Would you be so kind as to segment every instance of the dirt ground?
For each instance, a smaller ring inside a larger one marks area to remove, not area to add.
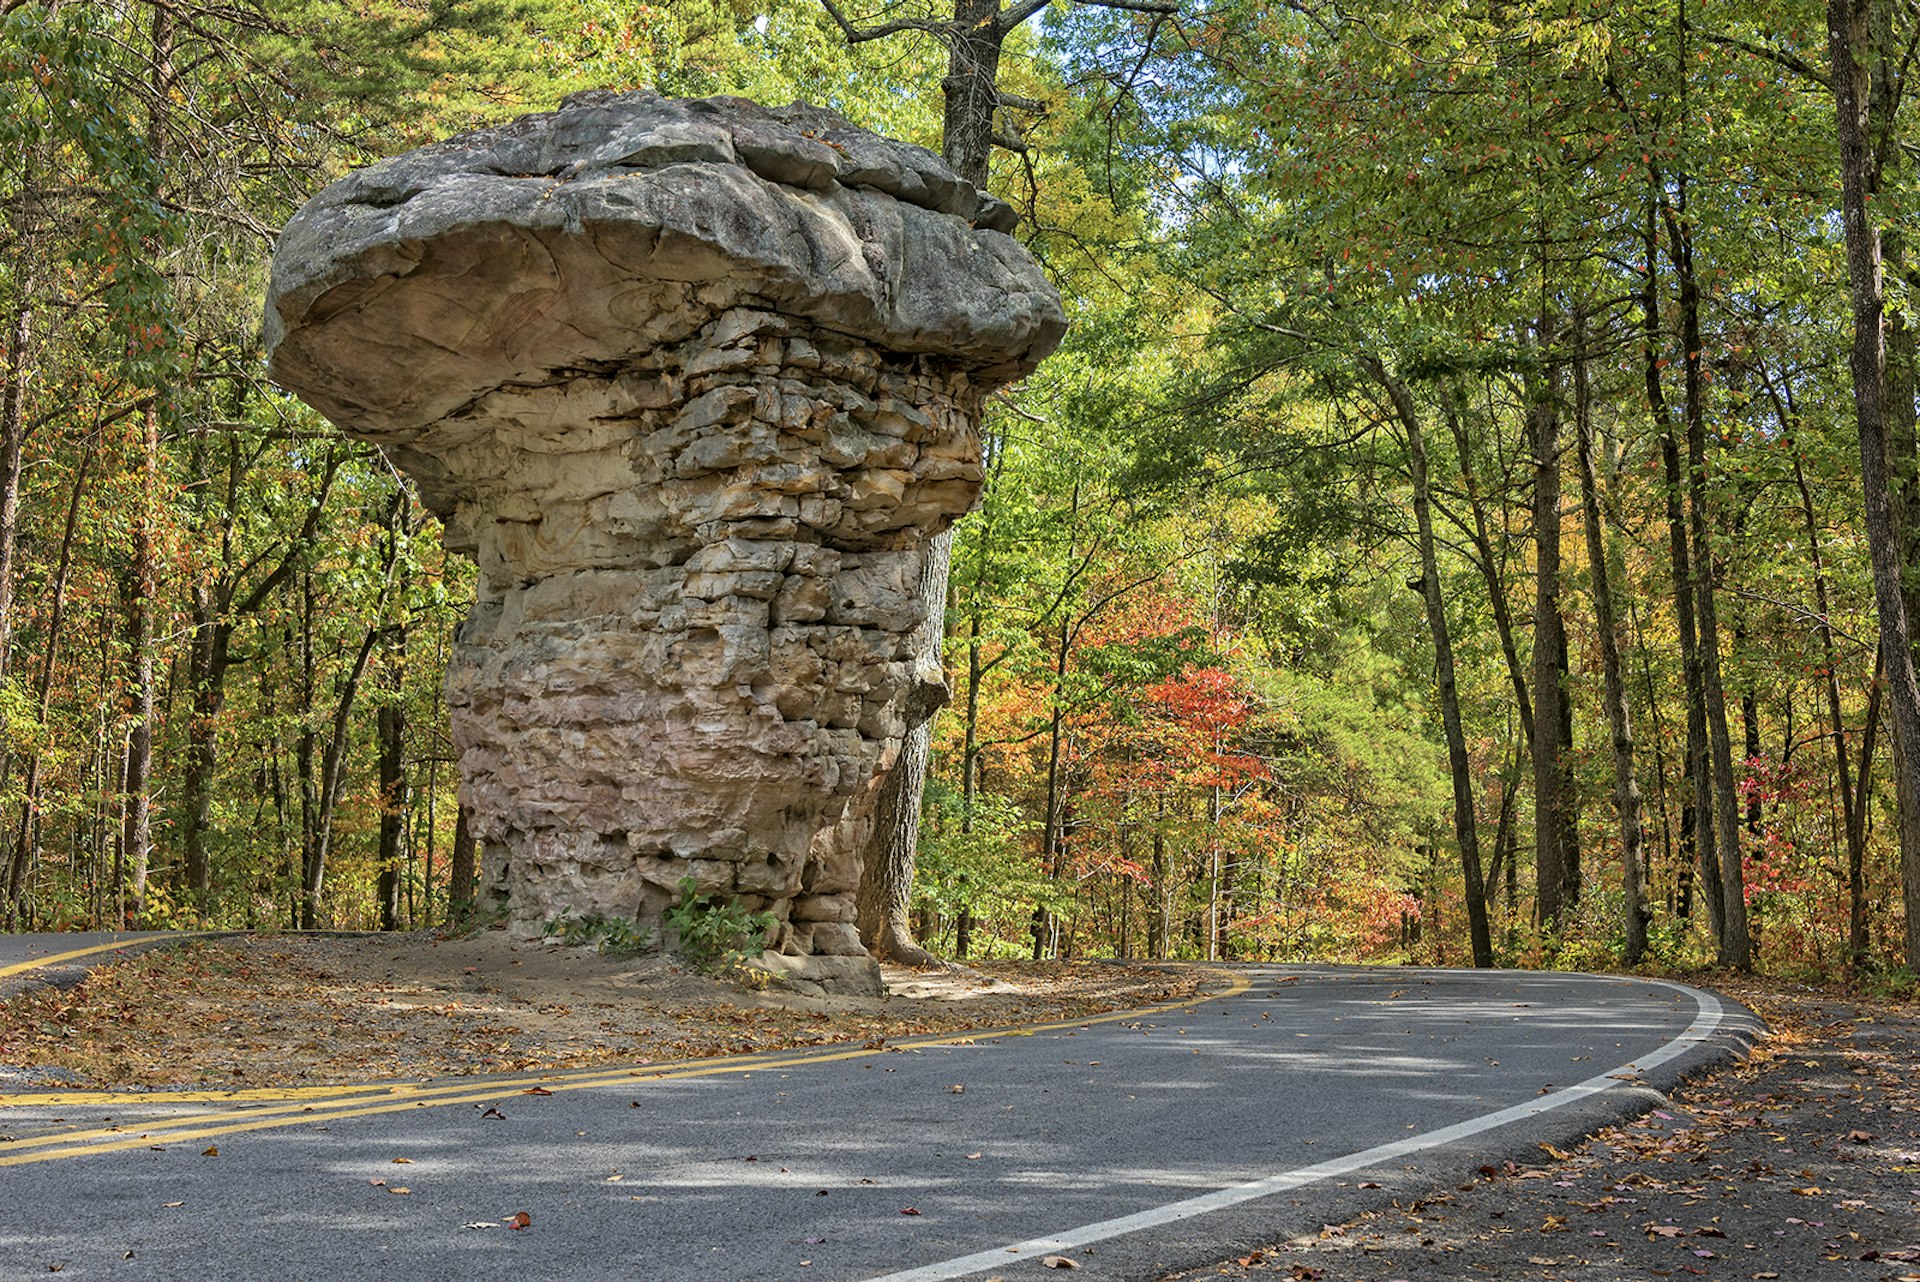
[[[1807,1282],[1920,1282],[1920,1009],[1914,1005],[1778,984],[1713,982],[1710,986],[1747,1004],[1766,1019],[1774,1032],[1748,1059],[1682,1086],[1665,1107],[1631,1125],[1609,1130],[1571,1152],[1544,1150],[1537,1164],[1482,1168],[1479,1179],[1413,1200],[1161,1282],[1225,1278],[1269,1282],[1442,1282],[1480,1278],[1533,1282],[1643,1282],[1647,1279]]]
[[[621,957],[510,939],[493,930],[463,939],[421,933],[364,937],[253,937],[212,940],[153,951],[93,971],[77,987],[32,989],[0,1004],[0,1085],[161,1088],[200,1085],[266,1086],[355,1082],[588,1066],[609,1061],[652,1062],[850,1041],[877,1042],[916,1035],[1076,1018],[1191,996],[1217,975],[1187,967],[1100,963],[995,963],[976,971],[921,972],[887,968],[888,998],[807,998],[777,985],[709,978],[662,956]]]

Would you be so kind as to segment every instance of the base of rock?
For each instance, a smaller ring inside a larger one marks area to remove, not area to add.
[[[807,996],[884,997],[886,990],[878,963],[868,956],[784,955],[769,952],[746,964],[748,968],[763,970],[774,976],[784,987]]]

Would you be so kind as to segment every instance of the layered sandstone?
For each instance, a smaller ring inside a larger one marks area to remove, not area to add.
[[[777,916],[776,947],[786,953],[856,955],[853,862],[808,855],[816,835],[868,798],[896,750],[910,699],[927,697],[939,675],[915,671],[911,635],[924,616],[915,591],[927,541],[975,503],[982,478],[977,424],[982,395],[1029,370],[1058,343],[1064,324],[1056,293],[1006,228],[1008,210],[955,177],[931,153],[869,134],[820,109],[602,93],[363,169],[319,193],[288,226],[276,254],[266,323],[274,376],[351,434],[380,444],[445,522],[448,543],[479,561],[478,600],[459,637],[447,684],[466,800],[494,868],[504,867],[512,923],[526,933],[560,913],[601,913],[657,922],[683,877]]]

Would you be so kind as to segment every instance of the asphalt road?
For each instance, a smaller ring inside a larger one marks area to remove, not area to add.
[[[54,934],[0,934],[0,998],[31,984],[74,984],[91,968],[152,945],[179,937],[177,932],[117,932],[98,931]]]
[[[1645,1110],[1681,1074],[1737,1052],[1757,1027],[1745,1010],[1678,984],[1581,976],[1321,967],[1246,967],[1231,991],[1181,1008],[961,1038],[562,1074],[294,1092],[0,1097],[0,1278],[214,1279],[612,1279],[663,1282],[1015,1279],[1060,1276],[1040,1264],[1050,1252],[1075,1259],[1084,1279],[1148,1279],[1345,1217],[1395,1194],[1470,1177],[1474,1168]]]

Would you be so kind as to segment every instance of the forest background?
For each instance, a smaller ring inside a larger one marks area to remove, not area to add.
[[[305,198],[353,166],[606,86],[824,103],[865,127],[939,148],[947,42],[983,13],[1003,22],[992,188],[1023,211],[1019,233],[1059,285],[1074,325],[1062,352],[988,408],[986,497],[957,530],[945,625],[952,704],[937,721],[912,907],[921,942],[945,954],[1755,965],[1780,973],[1909,967],[1920,959],[1920,717],[1905,616],[1920,609],[1920,491],[1906,238],[1912,178],[1902,90],[1920,27],[1895,5],[1614,0],[1409,6],[1378,0],[1118,0],[845,11],[889,37],[855,44],[819,0],[109,0],[0,0],[0,925],[410,928],[470,912],[477,886],[439,687],[473,584],[399,474],[265,380],[259,313],[275,233]]]

